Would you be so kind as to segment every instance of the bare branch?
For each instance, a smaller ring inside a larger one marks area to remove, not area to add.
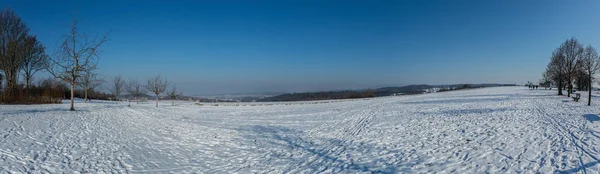
[[[125,86],[125,89],[129,95],[136,98],[136,99],[142,96],[147,94],[148,91],[147,91],[145,87],[136,80],[131,79]]]
[[[112,87],[109,89],[114,96],[115,96],[116,100],[120,100],[119,99],[125,87],[125,82],[120,75],[114,77]]]

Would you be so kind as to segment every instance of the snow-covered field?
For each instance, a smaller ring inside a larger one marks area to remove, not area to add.
[[[577,103],[566,97],[555,95],[556,91],[530,90],[525,87],[499,87],[419,95],[355,100],[343,102],[303,105],[229,106],[195,105],[191,103],[179,103],[173,107],[167,100],[157,109],[151,102],[127,107],[125,103],[103,102],[77,103],[78,111],[68,113],[66,105],[0,106],[0,172],[73,173],[79,172],[176,173],[346,173],[366,172],[385,173],[503,173],[600,172],[600,116],[600,104],[586,107],[587,98]],[[600,103],[600,97],[596,97],[596,103]]]

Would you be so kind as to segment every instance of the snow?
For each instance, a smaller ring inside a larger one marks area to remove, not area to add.
[[[531,90],[526,87],[497,87],[417,95],[385,97],[380,98],[318,102],[269,103],[257,106],[222,103],[219,107],[208,104],[200,106],[190,102],[179,102],[173,107],[170,101],[163,101],[157,109],[152,102],[136,104],[96,101],[89,103],[76,103],[76,112],[67,112],[68,104],[42,105],[0,105],[0,172],[33,173],[138,173],[358,173],[501,173],[600,172],[600,116],[600,97],[594,96],[593,106],[587,106],[587,94],[582,92],[582,99],[578,103],[564,96],[556,96],[556,90]]]

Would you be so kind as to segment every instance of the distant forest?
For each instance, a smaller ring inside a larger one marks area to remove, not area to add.
[[[356,91],[341,91],[319,92],[293,93],[284,94],[272,97],[269,97],[258,100],[258,101],[262,102],[285,101],[298,101],[319,100],[342,99],[362,98],[375,97],[375,90],[370,90]]]
[[[343,99],[364,98],[388,96],[401,95],[420,94],[430,92],[440,92],[456,90],[487,87],[504,86],[516,86],[516,84],[456,84],[454,85],[412,85],[400,87],[387,87],[375,89],[359,90],[332,91],[322,92],[289,93],[260,99],[255,101],[262,102],[293,101],[327,100],[336,99]]]

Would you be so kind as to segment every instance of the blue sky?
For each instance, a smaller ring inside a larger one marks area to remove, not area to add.
[[[4,0],[1,4],[14,9],[26,22],[31,30],[52,52],[59,38],[69,30],[70,13],[74,13],[80,21],[81,31],[89,35],[101,35],[110,31],[110,41],[104,46],[99,65],[101,74],[108,77],[120,74],[127,78],[144,79],[159,74],[167,78],[188,94],[201,94],[309,91],[369,88],[395,85],[424,84],[485,83],[522,83],[539,80],[552,51],[568,38],[576,36],[582,43],[600,47],[600,12],[595,8],[600,7],[600,1],[476,1],[400,1],[332,1],[328,0],[252,1],[134,1],[54,1]]]

